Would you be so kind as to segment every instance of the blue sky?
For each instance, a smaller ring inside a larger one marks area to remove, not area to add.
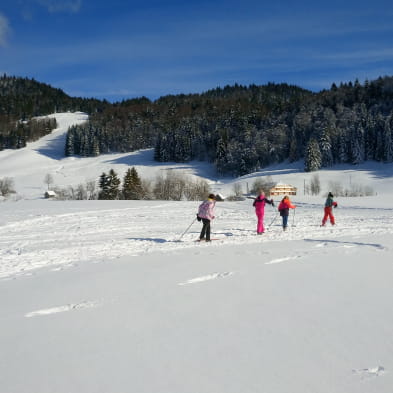
[[[334,83],[370,79],[393,74],[393,0],[356,1],[246,0],[168,0],[112,1],[89,0],[0,0],[0,73],[32,78],[61,89],[73,96],[104,98],[110,101],[143,96],[154,99],[167,94],[202,92],[215,87],[235,84],[264,84],[270,82],[295,84],[315,91],[330,87]]]

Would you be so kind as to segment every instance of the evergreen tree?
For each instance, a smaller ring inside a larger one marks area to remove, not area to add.
[[[119,198],[120,190],[119,188],[120,184],[120,180],[115,172],[112,168],[109,172],[108,176],[109,180],[108,194],[108,199],[113,200],[115,200]]]
[[[324,128],[321,135],[319,145],[320,145],[321,157],[321,166],[324,167],[328,167],[333,165],[333,162],[332,147],[328,129]]]
[[[392,133],[391,124],[393,123],[392,118],[391,116],[390,116],[386,118],[385,125],[384,145],[385,149],[384,156],[384,161],[387,162],[392,162],[393,160],[393,146]]]
[[[338,160],[340,163],[344,163],[348,162],[348,158],[347,145],[346,136],[344,132],[341,132],[340,136],[339,137],[339,149],[338,153],[339,155]]]
[[[298,160],[297,149],[297,144],[295,136],[293,134],[290,142],[289,155],[289,162],[294,162]]]
[[[99,180],[99,186],[100,190],[98,195],[98,199],[105,200],[110,199],[109,197],[110,181],[110,177],[104,172],[103,172],[100,177]]]
[[[67,133],[66,135],[65,150],[65,156],[68,157],[74,155],[74,132],[73,128],[70,128]]]
[[[378,113],[376,117],[375,126],[375,152],[374,159],[378,161],[384,161],[385,159],[385,142],[386,138],[385,125],[385,120],[382,114]]]
[[[358,164],[363,162],[364,160],[365,153],[364,142],[364,131],[360,123],[353,125],[350,130],[351,136],[351,150],[352,164]]]
[[[123,184],[122,194],[124,199],[131,200],[138,200],[143,198],[143,189],[141,180],[135,168],[133,167],[128,169],[124,177]]]
[[[373,160],[375,156],[375,146],[376,142],[375,131],[375,120],[373,116],[370,112],[368,112],[365,121],[364,135],[365,145],[365,160]]]
[[[309,172],[321,169],[321,154],[320,149],[318,143],[316,139],[312,138],[309,143],[306,150],[305,165],[305,172]]]
[[[223,174],[227,172],[228,166],[228,152],[227,145],[225,141],[225,138],[220,138],[217,145],[216,159],[215,164],[218,173]]]

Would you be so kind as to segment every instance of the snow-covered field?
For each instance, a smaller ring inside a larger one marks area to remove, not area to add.
[[[45,174],[52,173],[56,184],[64,186],[95,178],[111,168],[123,174],[129,164],[135,166],[141,175],[153,177],[159,171],[176,168],[209,179],[213,191],[228,195],[237,181],[246,189],[260,173],[237,179],[218,179],[206,163],[154,165],[151,151],[79,159],[62,157],[65,128],[70,124],[86,120],[84,114],[57,114],[61,127],[50,135],[20,150],[0,152],[0,177],[13,177],[19,197],[15,200],[0,202],[0,391],[6,393],[285,393],[393,393],[393,253],[392,244],[393,222],[393,165],[367,163],[357,167],[337,167],[319,172],[323,190],[331,179],[372,186],[378,195],[361,198],[337,198],[336,226],[319,227],[323,212],[324,197],[302,196],[303,183],[311,178],[299,169],[300,164],[276,166],[263,171],[275,180],[296,185],[300,191],[292,200],[298,207],[295,215],[291,212],[288,231],[284,233],[275,209],[267,205],[265,223],[269,228],[263,236],[255,236],[256,218],[250,201],[217,203],[216,214],[212,227],[215,240],[210,244],[196,243],[201,223],[193,222],[198,202],[138,201],[55,201],[43,199]],[[190,230],[181,236],[192,222]]]

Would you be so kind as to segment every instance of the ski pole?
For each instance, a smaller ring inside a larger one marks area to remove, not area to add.
[[[177,241],[179,241],[177,242],[181,241],[182,237],[186,234],[193,224],[197,219],[198,218],[195,218],[183,233]]]
[[[292,209],[294,210],[293,219],[292,227],[296,227],[295,222],[295,217],[296,209]]]
[[[278,216],[279,212],[277,212],[275,216],[274,216],[272,220],[268,226],[269,229],[270,227],[274,222]]]

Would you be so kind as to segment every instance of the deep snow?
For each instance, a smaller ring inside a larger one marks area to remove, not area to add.
[[[178,241],[185,230],[194,220],[198,202],[140,201],[54,201],[41,199],[46,187],[42,180],[50,172],[58,185],[76,184],[113,167],[120,173],[133,164],[143,176],[151,176],[165,168],[177,168],[209,179],[213,190],[228,196],[234,183],[251,184],[258,173],[238,179],[217,179],[208,165],[199,163],[154,165],[149,151],[84,159],[62,157],[62,142],[67,125],[86,120],[84,114],[56,114],[61,124],[61,129],[21,150],[0,152],[0,177],[14,177],[20,200],[0,202],[0,317],[1,331],[0,384],[2,392],[13,393],[91,393],[157,392],[164,393],[261,392],[288,393],[391,393],[393,384],[392,292],[393,276],[392,254],[393,212],[391,201],[393,190],[392,165],[366,163],[359,167],[337,167],[319,172],[324,192],[330,179],[355,182],[374,187],[377,196],[361,198],[337,198],[340,207],[335,211],[337,226],[320,228],[324,197],[302,196],[302,184],[311,176],[300,171],[297,164],[276,166],[263,171],[274,179],[296,185],[300,192],[292,200],[298,207],[289,219],[290,229],[284,233],[275,209],[266,206],[265,226],[270,226],[263,236],[255,236],[256,220],[251,201],[217,203],[213,232],[217,240],[210,244],[195,243],[201,224],[195,221],[189,231]]]

